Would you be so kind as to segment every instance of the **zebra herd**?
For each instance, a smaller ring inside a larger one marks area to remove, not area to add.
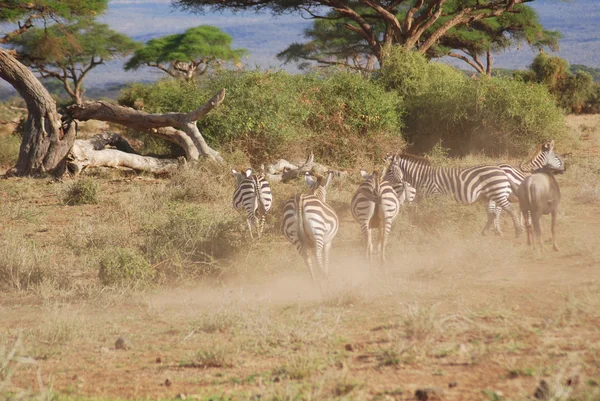
[[[377,252],[380,264],[385,262],[385,248],[392,225],[404,203],[413,201],[418,192],[420,197],[441,194],[452,195],[459,204],[472,204],[481,199],[488,200],[487,221],[482,234],[493,228],[501,235],[499,220],[503,210],[511,215],[518,238],[522,231],[520,216],[511,205],[511,201],[518,201],[517,196],[522,182],[533,173],[540,171],[551,174],[563,172],[565,168],[563,161],[554,152],[554,140],[543,141],[533,157],[516,168],[506,164],[469,167],[435,167],[425,158],[408,154],[389,154],[386,158],[387,165],[383,173],[374,170],[371,174],[361,169],[362,181],[351,199],[351,211],[354,219],[360,226],[367,243],[366,255],[369,260],[374,259],[373,230],[378,230]],[[313,258],[323,274],[328,275],[329,251],[339,228],[339,219],[333,208],[326,203],[326,188],[331,180],[331,171],[324,176],[306,172],[305,181],[309,188],[309,193],[297,195],[284,204],[282,228],[284,236],[294,245],[304,260],[314,281]],[[254,174],[250,168],[243,173],[232,170],[237,179],[237,186],[233,198],[234,208],[246,210],[249,230],[252,237],[253,226],[256,226],[258,237],[262,233],[266,214],[270,210],[273,200],[270,185],[263,174]],[[539,226],[539,213],[531,209],[525,210],[521,201],[521,211],[526,219],[529,244],[532,213],[538,219],[536,230]],[[542,211],[553,215],[552,233],[554,238],[554,224],[556,204],[551,211]]]

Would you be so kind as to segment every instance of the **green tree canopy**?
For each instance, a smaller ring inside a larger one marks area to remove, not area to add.
[[[7,43],[17,36],[32,28],[37,21],[41,21],[46,22],[50,20],[61,22],[87,18],[93,18],[106,10],[108,2],[108,0],[40,0],[36,1],[22,0],[10,0],[6,1],[0,1],[0,23],[8,23],[17,24],[16,28],[0,37],[0,43]]]
[[[580,112],[594,91],[594,84],[592,76],[586,72],[579,71],[574,74],[570,72],[568,61],[557,56],[551,56],[542,52],[533,61],[528,70],[515,72],[516,76],[528,82],[535,82],[543,84],[547,87],[550,93],[555,96],[559,105],[571,112]]]
[[[236,11],[267,11],[276,14],[299,13],[310,18],[318,19],[339,20],[344,28],[355,33],[370,47],[370,52],[381,63],[385,54],[385,48],[393,44],[399,44],[410,50],[415,49],[424,54],[433,46],[452,28],[499,16],[505,13],[519,13],[517,5],[534,1],[535,0],[227,0],[174,0],[174,4],[181,8],[199,12],[231,10]]]
[[[46,28],[33,28],[11,40],[23,61],[44,78],[49,77],[55,78],[62,82],[65,90],[75,103],[82,104],[82,96],[84,92],[83,81],[89,71],[108,60],[128,55],[141,46],[127,36],[114,31],[107,25],[91,21],[85,21],[68,25],[56,24]]]
[[[481,73],[491,74],[492,64],[491,52],[501,51],[513,46],[526,43],[533,47],[558,50],[559,32],[544,30],[535,11],[530,7],[521,4],[514,7],[514,12],[504,13],[498,16],[474,21],[469,24],[455,26],[447,31],[426,53],[427,57],[434,58],[446,56],[456,57],[466,62]],[[305,61],[315,61],[322,65],[337,64],[364,71],[371,71],[375,65],[376,58],[367,42],[356,32],[345,29],[345,25],[353,22],[348,18],[336,19],[336,11],[330,11],[325,18],[316,20],[310,28],[305,31],[304,36],[310,41],[303,43],[294,43],[277,56],[285,62],[301,62],[300,68],[310,65]],[[449,0],[443,5],[444,16],[422,35],[424,39],[436,32],[439,26],[445,24],[450,16],[457,12],[460,2],[456,0]],[[371,25],[377,36],[384,36],[386,28],[384,22],[374,20]],[[364,6],[356,9],[365,15],[368,11]],[[479,58],[483,56],[487,58],[487,66]],[[398,15],[399,20],[404,17]]]
[[[125,65],[126,70],[136,69],[142,66],[147,66],[157,68],[172,76],[189,80],[195,76],[203,74],[210,68],[224,62],[239,63],[241,58],[248,53],[245,49],[231,49],[232,40],[231,36],[225,33],[218,28],[213,26],[202,25],[188,30],[181,34],[170,35],[150,40],[145,46],[137,50]]]
[[[457,58],[466,62],[481,74],[491,75],[493,61],[491,52],[501,52],[511,47],[526,44],[534,48],[541,49],[548,48],[554,51],[558,51],[561,34],[557,31],[545,30],[539,21],[538,15],[531,7],[524,5],[516,5],[513,9],[517,12],[504,13],[496,17],[475,21],[470,24],[457,26],[449,30],[428,52],[429,57],[439,57],[448,56]],[[456,7],[456,3],[449,2],[448,7]],[[444,23],[443,17],[436,24]],[[485,64],[479,57],[486,57]]]

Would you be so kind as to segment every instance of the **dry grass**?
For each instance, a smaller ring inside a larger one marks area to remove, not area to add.
[[[418,387],[444,386],[447,400],[531,399],[539,381],[545,379],[555,400],[597,400],[600,347],[597,327],[600,322],[598,224],[598,181],[600,166],[594,146],[600,134],[589,119],[577,122],[579,146],[559,151],[568,154],[569,171],[558,178],[563,195],[558,232],[562,252],[536,254],[513,235],[510,219],[503,218],[505,237],[479,236],[485,220],[485,205],[458,206],[449,198],[432,199],[404,210],[393,228],[385,271],[367,265],[358,227],[349,214],[348,202],[358,181],[356,172],[345,182],[332,182],[328,200],[340,214],[341,228],[332,250],[332,279],[314,286],[294,248],[279,235],[282,203],[305,187],[303,181],[273,185],[275,203],[263,239],[250,241],[243,216],[234,213],[230,206],[234,183],[227,170],[201,164],[181,171],[173,180],[103,173],[93,178],[100,185],[101,203],[66,207],[60,201],[61,185],[42,180],[16,179],[0,181],[0,276],[4,286],[0,301],[0,342],[7,351],[21,330],[24,344],[18,355],[35,358],[44,378],[55,371],[52,387],[57,400],[85,399],[89,396],[131,399],[150,398],[173,399],[179,394],[196,399],[350,399],[410,400]],[[98,277],[102,261],[118,247],[142,258],[155,274],[150,288],[138,286],[102,286]],[[36,395],[37,367],[21,365],[8,380],[0,374],[1,396],[30,388]],[[435,159],[439,164],[478,164],[505,161],[474,156],[464,160]],[[113,351],[114,340],[124,334],[136,344],[131,351]],[[549,219],[543,219],[545,237],[549,234]],[[578,375],[578,385],[566,383]]]

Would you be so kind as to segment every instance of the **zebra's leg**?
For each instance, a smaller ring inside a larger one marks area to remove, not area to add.
[[[519,217],[510,203],[507,199],[504,199],[500,204],[501,208],[510,214],[512,218],[515,229],[515,233],[517,239],[521,236],[522,228],[520,224]]]
[[[388,218],[380,229],[379,244],[380,263],[383,265],[386,261],[385,248],[386,250],[387,243],[387,239],[388,235],[391,230],[391,222]]]
[[[555,233],[557,211],[555,210],[551,212],[551,230],[552,234],[553,250],[555,251],[559,251],[559,248],[557,247]]]
[[[258,235],[259,239],[261,237],[264,230],[265,220],[266,220],[266,216],[263,214],[258,221]]]
[[[309,250],[300,245],[297,249],[298,249],[298,251],[301,255],[310,273],[313,282],[316,282],[316,278],[314,272],[312,260]]]
[[[324,264],[323,255],[324,245],[322,241],[317,240],[315,244],[315,253],[317,264],[319,267],[322,273],[327,277],[327,273]]]
[[[247,220],[248,228],[250,233],[251,239],[254,239],[253,232],[253,227],[255,218],[253,213],[249,213],[248,216]]]
[[[373,230],[368,227],[366,227],[365,233],[367,241],[367,247],[366,256],[369,262],[371,262],[373,257],[373,246],[372,231]]]
[[[535,249],[536,241],[539,245],[541,251],[543,247],[542,240],[542,235],[540,222],[541,216],[539,213],[532,213],[533,234],[533,238],[534,247]]]
[[[327,278],[329,277],[329,259],[330,251],[332,243],[330,242],[324,245],[323,257],[323,261],[324,271]]]
[[[501,217],[502,209],[496,205],[494,209],[495,217],[494,223],[495,233],[501,237],[503,236],[503,234],[501,228]]]
[[[488,209],[487,214],[488,220],[481,233],[482,236],[485,236],[487,231],[494,225],[495,217],[496,216],[495,212],[491,213],[490,213]]]

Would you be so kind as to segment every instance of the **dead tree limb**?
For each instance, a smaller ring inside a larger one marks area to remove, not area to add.
[[[220,162],[224,161],[217,151],[209,147],[196,125],[196,121],[207,114],[224,100],[226,89],[222,89],[205,104],[192,112],[184,113],[151,114],[146,112],[101,101],[83,103],[70,106],[68,110],[71,117],[78,120],[85,121],[92,119],[117,123],[140,131],[144,131],[161,137],[177,144],[184,149],[187,160],[196,160],[201,156]]]
[[[89,167],[111,167],[115,168],[124,167],[140,171],[144,171],[154,173],[166,173],[174,171],[182,163],[177,159],[162,159],[139,155],[129,144],[126,140],[117,134],[113,133],[106,133],[97,135],[88,140],[76,140],[69,155],[68,162],[69,169],[72,173],[77,174]],[[106,149],[106,146],[113,146],[117,149]]]

